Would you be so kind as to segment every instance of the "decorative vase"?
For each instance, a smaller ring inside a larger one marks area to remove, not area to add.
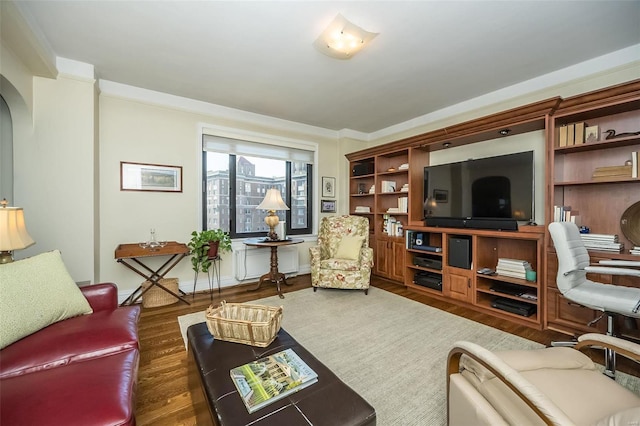
[[[218,251],[220,242],[218,241],[210,241],[209,244],[208,257],[210,258],[214,258],[218,256]]]

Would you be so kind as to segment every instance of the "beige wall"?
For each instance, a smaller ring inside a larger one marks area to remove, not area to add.
[[[36,77],[3,45],[2,52],[2,93],[10,108],[14,130],[14,188],[15,200],[10,200],[11,204],[24,208],[28,229],[36,244],[24,250],[16,251],[15,258],[22,258],[54,249],[61,251],[71,274],[78,281],[94,280],[94,258],[86,255],[93,252],[93,202],[95,183],[93,178],[94,108],[94,82],[61,76],[56,79]]]
[[[321,176],[337,176],[340,162],[338,155],[337,142],[332,140],[250,124],[219,119],[209,115],[110,95],[102,93],[99,104],[100,140],[100,279],[117,282],[122,293],[130,292],[140,284],[142,278],[114,261],[114,251],[118,244],[139,242],[148,239],[150,228],[155,228],[158,239],[188,242],[192,230],[201,230],[201,133],[203,128],[235,128],[240,131],[302,140],[318,144],[318,164],[316,168],[316,184]],[[183,193],[168,193],[120,191],[120,161],[175,165],[183,166]],[[170,277],[179,277],[183,291],[193,289],[194,272],[186,259],[170,272]],[[221,265],[222,286],[234,284],[231,253],[223,254]],[[308,247],[314,242],[312,237],[308,242],[298,246],[300,270],[309,270]],[[201,274],[198,280],[198,288],[206,288],[205,277]],[[167,258],[150,262],[156,266]]]

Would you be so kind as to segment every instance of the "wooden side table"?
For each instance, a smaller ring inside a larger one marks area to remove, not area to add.
[[[263,283],[267,282],[275,284],[277,288],[277,292],[280,298],[285,298],[281,291],[280,282],[288,285],[284,274],[278,271],[278,256],[277,251],[278,247],[302,243],[304,239],[290,239],[274,241],[263,238],[252,238],[244,241],[244,244],[248,246],[261,247],[268,247],[271,249],[270,268],[269,272],[261,276],[257,287],[250,291],[256,291],[261,287]]]
[[[142,289],[142,284],[126,299],[121,304],[121,306],[135,303],[145,293],[154,286],[156,286],[169,293],[186,304],[191,304],[182,296],[186,294],[179,289],[177,294],[161,284],[160,280],[184,258],[191,252],[186,244],[172,241],[163,246],[152,249],[148,247],[143,249],[138,243],[124,244],[120,244],[115,251],[115,260],[143,277],[152,284],[145,289]],[[142,259],[157,256],[169,256],[168,260],[155,270],[142,262]]]

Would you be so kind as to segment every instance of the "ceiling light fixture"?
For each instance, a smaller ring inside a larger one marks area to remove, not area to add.
[[[313,44],[320,52],[328,56],[339,59],[349,59],[353,56],[375,37],[379,34],[369,32],[350,22],[339,13],[329,25],[320,35]]]

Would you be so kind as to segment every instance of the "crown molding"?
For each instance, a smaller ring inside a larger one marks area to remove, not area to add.
[[[215,117],[244,122],[289,132],[294,131],[305,135],[335,140],[338,136],[338,132],[331,130],[245,111],[169,94],[123,84],[107,80],[99,80],[99,88],[101,93],[112,96],[180,110]]]
[[[407,132],[446,118],[480,109],[516,98],[537,93],[570,83],[591,78],[609,73],[613,70],[640,66],[640,43],[632,46],[556,71],[471,99],[389,127],[368,134],[370,141],[380,140],[403,132]]]
[[[0,26],[2,33],[1,42],[16,55],[33,75],[48,78],[55,78],[58,73],[56,66],[56,55],[32,17],[20,3],[9,0],[2,0],[0,4]]]

